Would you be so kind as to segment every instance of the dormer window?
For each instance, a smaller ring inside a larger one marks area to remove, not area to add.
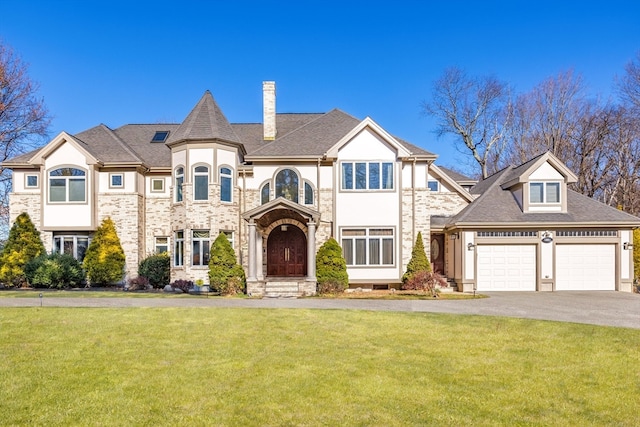
[[[531,182],[529,185],[529,190],[530,196],[529,200],[531,204],[543,204],[560,203],[560,182]]]

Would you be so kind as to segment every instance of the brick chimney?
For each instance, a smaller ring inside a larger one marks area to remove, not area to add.
[[[277,132],[276,127],[276,108],[275,104],[276,100],[275,85],[275,81],[263,81],[263,126],[264,140],[270,141],[275,140]]]

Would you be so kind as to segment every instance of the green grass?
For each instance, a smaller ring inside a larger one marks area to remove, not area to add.
[[[1,308],[0,313],[0,425],[338,425],[395,426],[418,425],[576,425],[640,425],[640,330],[505,318],[417,313],[399,313],[337,310],[289,310],[182,308],[134,308],[130,309],[38,308]]]

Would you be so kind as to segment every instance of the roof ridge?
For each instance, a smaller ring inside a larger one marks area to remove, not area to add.
[[[322,118],[327,116],[332,111],[325,113],[319,113],[321,115],[306,123],[301,126],[294,129],[280,136],[277,136],[275,140],[271,141],[266,144],[262,145],[259,149],[253,152],[252,155],[258,153],[264,149],[279,142],[283,138],[296,132],[304,128]]]
[[[465,208],[456,215],[454,217],[456,221],[462,220],[472,212],[476,206],[480,205],[479,201],[480,203],[485,197],[486,199],[488,193],[495,188],[500,186],[500,178],[505,175],[508,171],[513,170],[513,166],[508,166],[490,176],[494,178],[494,182],[489,185],[486,189]]]
[[[140,163],[144,163],[140,155],[134,150],[123,140],[111,129],[107,126],[102,123],[98,126],[102,128],[117,142],[131,155],[137,159]]]

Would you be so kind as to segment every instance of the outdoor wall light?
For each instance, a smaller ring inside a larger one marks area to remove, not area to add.
[[[454,233],[450,234],[449,238],[451,239],[449,240],[454,240],[458,238],[458,233]]]
[[[633,248],[633,244],[629,242],[624,242],[623,245],[623,249],[626,250],[632,250]]]
[[[475,247],[475,244],[471,243],[468,243],[467,247],[468,251],[473,251]]]
[[[546,231],[542,233],[542,242],[545,243],[551,243],[553,240],[552,233],[548,231]]]

